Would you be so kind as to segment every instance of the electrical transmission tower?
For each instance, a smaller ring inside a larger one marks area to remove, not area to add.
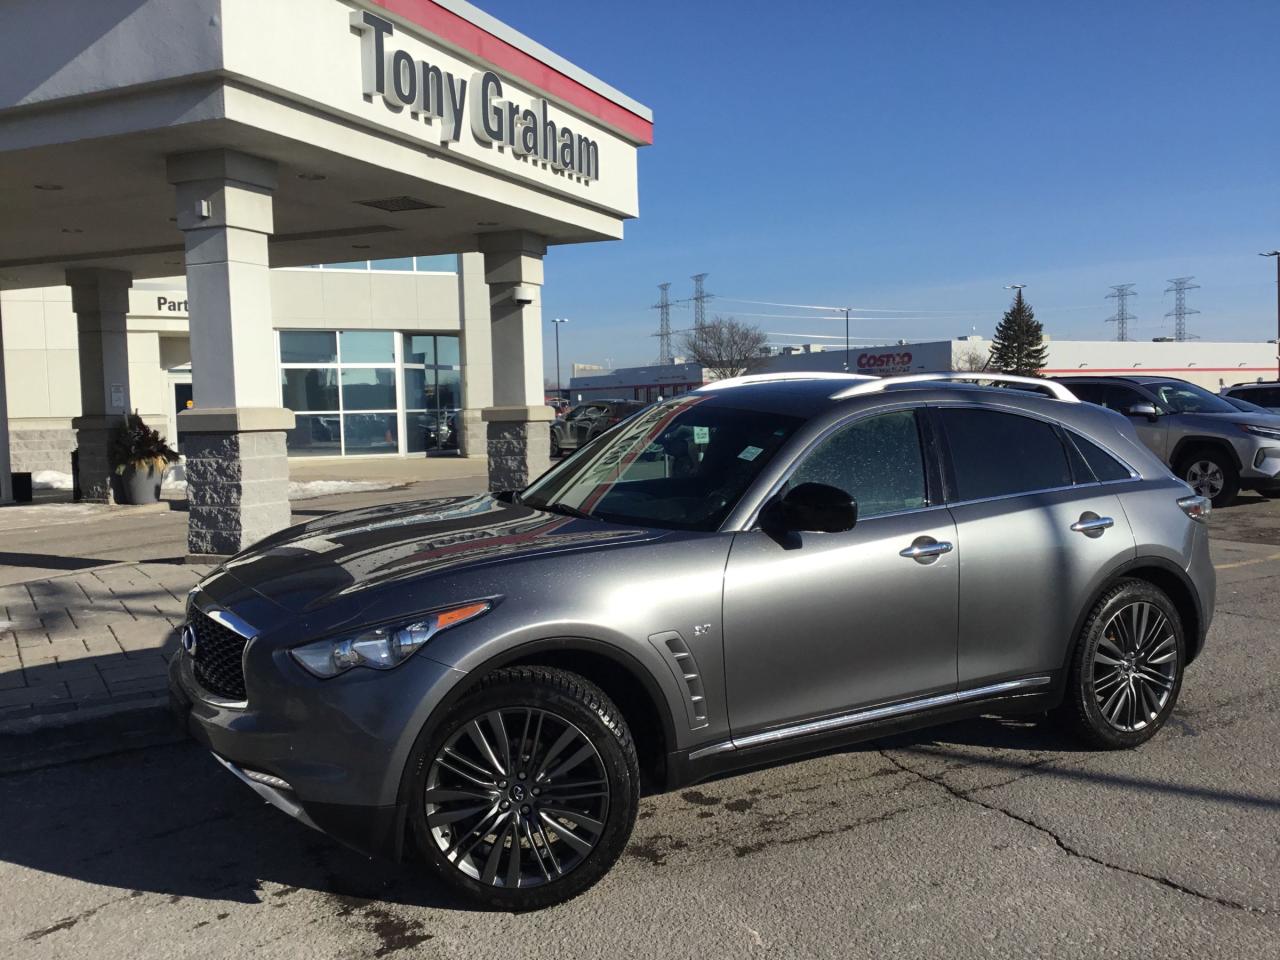
[[[671,334],[670,311],[671,305],[669,294],[670,283],[660,283],[658,287],[660,294],[659,302],[652,307],[659,310],[659,330],[657,334],[659,341],[659,349],[658,364],[664,364],[671,363],[673,358],[671,342]]]
[[[713,294],[706,293],[703,285],[708,273],[700,273],[691,277],[694,283],[694,293],[691,299],[694,306],[694,329],[701,328],[705,322],[705,305],[706,301],[713,298]]]
[[[1165,314],[1166,317],[1173,316],[1175,321],[1174,340],[1179,341],[1187,340],[1186,321],[1186,316],[1201,312],[1195,309],[1187,309],[1185,301],[1186,290],[1200,289],[1199,285],[1193,283],[1193,277],[1188,277],[1173,278],[1169,281],[1171,285],[1165,292],[1175,292],[1175,302],[1174,309]]]
[[[1107,295],[1106,299],[1115,299],[1117,303],[1117,309],[1114,316],[1107,318],[1107,322],[1115,322],[1117,326],[1116,341],[1129,341],[1128,328],[1128,321],[1136,319],[1136,315],[1129,312],[1127,298],[1138,295],[1133,291],[1134,283],[1125,283],[1111,286],[1112,293]]]

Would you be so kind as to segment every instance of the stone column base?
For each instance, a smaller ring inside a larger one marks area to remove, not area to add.
[[[83,502],[111,504],[115,502],[112,479],[113,470],[108,453],[111,431],[123,421],[121,416],[85,416],[72,419],[72,426],[75,431],[78,454],[78,484]]]
[[[552,409],[546,406],[498,407],[484,409],[481,416],[487,424],[488,479],[490,491],[521,490],[550,468],[550,422],[555,418]]]
[[[195,410],[179,414],[178,421],[185,454],[188,502],[188,550],[191,555],[220,556],[235,554],[292,522],[288,495],[289,475],[285,438],[295,419],[291,411],[275,408],[240,408],[224,410]]]

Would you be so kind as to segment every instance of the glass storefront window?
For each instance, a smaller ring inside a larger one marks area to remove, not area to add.
[[[295,418],[296,426],[286,433],[287,456],[341,456],[341,441],[338,414],[314,415],[300,415]]]
[[[416,258],[416,267],[418,272],[435,272],[456,273],[458,269],[456,255],[437,255],[439,256],[420,257]]]
[[[296,427],[286,435],[289,456],[336,456],[456,451],[458,447],[458,418],[463,396],[458,335],[405,333],[381,330],[345,330],[341,331],[283,331],[279,332],[281,401],[296,413]]]
[[[397,271],[411,272],[414,271],[414,258],[410,257],[399,258],[376,260],[370,261],[370,270]]]
[[[397,406],[394,368],[379,369],[345,368],[341,370],[342,396],[342,406],[344,410],[395,410]]]
[[[343,365],[360,363],[389,364],[395,363],[393,334],[389,331],[357,331],[345,330],[340,332],[341,361]]]
[[[281,372],[283,406],[295,411],[338,411],[338,394],[337,371],[332,368],[283,368]]]
[[[337,362],[336,335],[333,331],[281,331],[280,336],[280,358],[282,363],[301,363],[328,364]]]
[[[399,453],[399,445],[397,431],[397,415],[393,413],[380,413],[378,414],[345,414],[342,419],[343,423],[345,451],[349,454]]]
[[[338,263],[334,263],[321,265],[321,268],[327,270],[338,270],[367,271],[369,268],[369,261],[358,261]]]

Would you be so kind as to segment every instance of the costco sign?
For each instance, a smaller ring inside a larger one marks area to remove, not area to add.
[[[910,371],[914,355],[909,351],[895,351],[889,352],[873,353],[869,352],[860,354],[856,361],[856,366],[859,370],[892,373],[906,372]]]

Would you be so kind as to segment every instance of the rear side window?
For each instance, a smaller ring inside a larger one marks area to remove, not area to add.
[[[807,482],[823,483],[845,491],[857,501],[859,517],[864,518],[923,507],[926,503],[926,484],[921,443],[915,413],[907,410],[875,415],[858,420],[834,433],[808,455],[790,477],[788,488]]]
[[[1280,407],[1280,388],[1249,388],[1247,389],[1235,389],[1228,391],[1228,395],[1265,407]]]
[[[938,412],[951,456],[957,500],[970,500],[1027,493],[1072,485],[1072,479],[1066,452],[1055,428],[1046,422],[1010,413],[968,408],[941,408]]]
[[[1114,457],[1081,435],[1068,431],[1068,435],[1098,481],[1104,482],[1131,479],[1130,470]]]

